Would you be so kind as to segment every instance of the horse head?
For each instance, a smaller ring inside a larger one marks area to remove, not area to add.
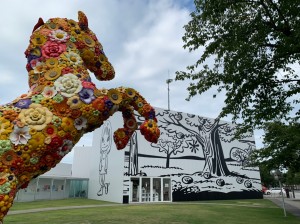
[[[93,72],[98,80],[110,80],[114,78],[114,68],[108,60],[104,52],[101,44],[94,33],[89,28],[87,18],[83,12],[79,11],[78,14],[78,22],[71,19],[61,18],[55,18],[49,19],[46,23],[40,18],[34,28],[30,39],[30,43],[25,53],[28,62],[26,67],[29,73],[31,72],[32,76],[29,80],[29,85],[32,86],[36,77],[36,72],[32,72],[39,62],[45,62],[50,67],[57,64],[57,61],[62,60],[62,57],[69,57],[70,60],[74,62],[80,62],[86,68]],[[56,78],[57,71],[52,74],[52,79]],[[89,79],[88,72],[85,76]]]

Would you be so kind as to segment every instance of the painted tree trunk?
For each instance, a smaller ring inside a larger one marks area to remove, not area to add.
[[[166,168],[169,168],[170,166],[170,157],[171,153],[167,153],[166,162]]]
[[[230,174],[230,172],[227,167],[225,160],[221,143],[218,131],[218,125],[217,125],[204,134],[206,135],[204,136],[197,136],[197,138],[201,145],[203,149],[203,153],[205,158],[205,164],[203,170],[203,174],[215,175],[220,176],[226,176]]]
[[[133,135],[130,140],[129,158],[128,174],[131,175],[137,175],[139,171],[138,168],[138,150],[137,135],[135,131],[133,134]]]

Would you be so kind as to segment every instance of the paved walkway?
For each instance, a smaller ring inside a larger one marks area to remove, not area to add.
[[[300,199],[286,198],[284,198],[286,212],[288,212],[300,218]],[[265,199],[267,199],[270,200],[277,205],[282,208],[283,208],[283,202],[281,197],[269,197]]]

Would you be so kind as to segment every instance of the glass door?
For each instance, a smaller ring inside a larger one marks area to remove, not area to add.
[[[153,192],[152,196],[153,196],[152,200],[155,202],[157,201],[161,201],[161,178],[153,178],[153,189],[152,193]]]
[[[170,178],[163,178],[163,201],[171,201],[171,182]]]
[[[150,178],[142,178],[142,202],[148,201],[149,203],[150,199]]]
[[[140,179],[138,178],[131,178],[131,202],[139,202],[139,197],[140,199],[139,195]]]

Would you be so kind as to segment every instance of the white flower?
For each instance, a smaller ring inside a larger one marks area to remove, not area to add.
[[[61,56],[64,58],[71,64],[69,65],[76,65],[74,66],[81,65],[83,62],[80,56],[79,55],[79,54],[72,52],[66,52]]]
[[[70,97],[74,95],[79,92],[82,88],[82,86],[81,82],[78,77],[73,74],[69,73],[60,77],[55,81],[54,85],[56,89],[56,90],[60,91],[61,95],[65,96],[66,97]]]
[[[82,130],[80,129],[86,128],[87,120],[87,119],[83,117],[78,117],[80,118],[76,118],[74,121],[74,125],[77,130]]]
[[[50,32],[49,37],[51,41],[55,41],[61,43],[62,43],[66,42],[69,38],[68,32],[67,34],[65,31],[61,30],[57,29],[59,30],[55,30],[51,31],[51,34]]]
[[[57,90],[53,87],[50,86],[46,86],[43,91],[42,94],[45,98],[51,98],[57,94]]]
[[[14,127],[14,131],[10,134],[10,139],[12,143],[16,145],[21,144],[26,144],[27,142],[31,137],[31,135],[29,133],[29,127],[27,126],[25,126],[21,128],[15,125]]]

